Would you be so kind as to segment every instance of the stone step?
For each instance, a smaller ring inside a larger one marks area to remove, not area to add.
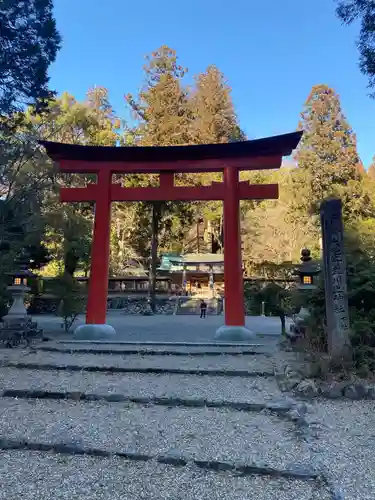
[[[55,340],[51,339],[48,343],[39,341],[38,346],[49,345],[66,346],[64,345],[79,347],[79,346],[93,348],[96,346],[99,348],[124,349],[143,349],[177,351],[181,350],[185,351],[223,352],[257,350],[269,352],[273,352],[278,349],[279,335],[268,335],[255,338],[253,342],[179,342],[137,341],[123,341],[119,340],[115,341],[91,340],[78,340],[62,338]]]
[[[87,345],[92,346],[96,345],[103,346],[138,346],[143,348],[150,347],[167,347],[172,349],[175,348],[177,349],[181,347],[192,348],[200,348],[215,349],[227,347],[228,348],[245,348],[262,347],[270,343],[277,343],[277,339],[280,335],[274,336],[268,335],[263,338],[262,336],[262,341],[258,343],[257,338],[253,343],[237,342],[179,342],[145,341],[132,341],[120,340],[116,341],[96,340],[88,340],[60,339],[55,342],[57,344]]]
[[[183,346],[179,347],[173,346],[158,346],[138,345],[132,346],[117,344],[89,344],[67,343],[48,342],[36,345],[35,349],[40,351],[51,352],[73,353],[120,354],[126,355],[135,354],[156,355],[195,356],[220,356],[224,354],[237,355],[246,355],[263,354],[267,356],[272,355],[268,346],[256,345],[247,348],[241,347],[211,347]]]
[[[312,500],[316,498],[317,488],[316,483],[279,477],[242,476],[224,472],[213,473],[192,465],[176,468],[153,461],[145,462],[131,462],[118,457],[101,458],[89,456],[79,456],[59,455],[43,452],[17,450],[2,452],[0,456],[0,482],[8,500],[35,500],[36,498],[46,500],[72,499],[83,500],[166,500],[170,499],[189,500],[207,499],[214,500]],[[328,500],[328,495],[321,490],[320,500]]]
[[[29,350],[22,351],[10,349],[6,353],[2,352],[2,363],[19,362],[27,364],[67,367],[85,368],[89,367],[93,369],[130,372],[134,371],[155,373],[174,372],[220,374],[244,376],[264,375],[272,376],[274,372],[273,360],[263,354],[246,356],[232,356],[227,354],[217,357],[190,357],[172,356],[123,355],[115,354],[85,354],[75,353],[71,354],[56,352],[48,352]]]
[[[169,456],[196,461],[224,462],[230,464],[244,464],[289,471],[309,470],[309,453],[305,443],[296,438],[294,424],[264,412],[258,413],[235,412],[225,409],[197,408],[168,408],[160,406],[150,406],[146,408],[133,404],[120,403],[29,400],[2,398],[0,402],[1,421],[0,435],[11,441],[70,446],[69,450],[97,449],[108,452],[141,454],[147,457]],[[0,446],[6,447],[3,441]]]
[[[275,379],[271,377],[256,377],[250,378],[228,377],[224,380],[220,377],[216,377],[174,374],[157,375],[133,373],[125,374],[98,373],[85,371],[60,371],[56,370],[44,371],[0,367],[0,391],[9,390],[29,390],[74,392],[88,394],[119,394],[131,398],[172,398],[205,400],[215,402],[225,401],[258,404],[263,404],[281,399],[281,395]]]
[[[233,411],[239,411],[254,412],[267,411],[282,417],[292,419],[291,415],[297,406],[291,402],[278,400],[266,402],[254,403],[248,403],[240,401],[212,401],[204,399],[193,398],[165,397],[156,397],[152,398],[136,396],[128,396],[118,393],[83,393],[75,391],[49,390],[14,390],[8,390],[0,391],[0,397],[23,399],[66,400],[79,401],[83,402],[88,401],[132,403],[149,406],[154,405],[165,406],[169,408],[175,407],[196,408],[224,408]]]

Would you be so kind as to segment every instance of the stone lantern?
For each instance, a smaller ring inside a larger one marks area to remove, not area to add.
[[[313,290],[317,288],[316,284],[315,284],[317,276],[321,273],[320,264],[312,260],[311,253],[309,249],[303,249],[301,252],[301,258],[302,264],[298,265],[295,269],[294,274],[299,277],[299,283],[298,287],[300,291],[307,290]]]
[[[296,267],[293,274],[298,277],[298,289],[303,293],[313,290],[317,288],[316,282],[317,278],[321,271],[321,267],[319,262],[313,261],[310,250],[305,248],[301,252],[301,257],[300,259],[302,263],[297,266]],[[310,315],[309,309],[303,306],[302,306],[293,323],[290,327],[290,331],[287,335],[294,339],[304,334],[307,319]]]
[[[28,270],[26,265],[20,267],[18,271],[7,274],[12,277],[12,283],[7,289],[11,293],[13,300],[12,306],[9,310],[7,315],[3,317],[0,329],[0,341],[8,347],[23,346],[27,346],[32,338],[42,337],[42,330],[38,330],[37,324],[33,322],[31,317],[27,315],[27,312],[24,301],[26,295],[30,290],[27,283],[27,278],[36,276]]]
[[[17,271],[12,273],[8,273],[8,275],[12,276],[12,284],[8,286],[8,290],[11,294],[13,299],[12,305],[7,314],[3,319],[4,322],[10,324],[21,324],[27,320],[27,312],[24,301],[26,295],[30,290],[27,284],[28,278],[36,276],[33,273],[29,271],[23,266]]]

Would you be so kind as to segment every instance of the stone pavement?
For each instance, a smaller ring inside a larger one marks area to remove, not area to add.
[[[125,315],[120,312],[110,312],[107,318],[107,322],[114,327],[117,333],[117,339],[126,341],[157,342],[213,342],[215,331],[224,323],[224,316],[209,316],[205,319],[201,319],[195,315],[181,315],[129,316]],[[277,317],[246,317],[246,326],[255,333],[265,335],[279,335],[281,330],[280,321]],[[62,334],[61,319],[55,316],[40,315],[33,318],[38,322],[39,327],[44,329],[47,333]],[[74,325],[73,330],[77,326],[84,323],[85,319],[82,315]]]
[[[126,318],[128,329],[118,344],[60,341],[41,342],[27,349],[0,349],[0,500],[33,499],[180,500],[366,500],[375,497],[375,490],[371,482],[371,468],[375,467],[375,454],[365,442],[366,431],[371,442],[372,423],[370,407],[360,419],[361,405],[346,407],[344,402],[315,402],[311,406],[280,391],[277,376],[291,354],[278,351],[275,336],[258,337],[253,344],[223,345],[211,343],[208,334],[214,323],[208,321],[197,331],[199,322],[178,321],[182,331],[168,331],[163,318],[152,326],[151,318]],[[140,334],[127,337],[138,320]],[[178,336],[180,344],[159,344],[170,340]],[[204,339],[201,344],[186,344],[198,338]],[[357,464],[352,464],[350,458],[354,452]],[[370,428],[362,428],[367,418]],[[350,453],[344,448],[350,440]],[[340,485],[347,496],[341,497]],[[346,438],[344,428],[351,434]]]

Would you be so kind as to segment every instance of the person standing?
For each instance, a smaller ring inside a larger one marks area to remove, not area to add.
[[[206,318],[207,303],[202,298],[200,305],[200,318]]]

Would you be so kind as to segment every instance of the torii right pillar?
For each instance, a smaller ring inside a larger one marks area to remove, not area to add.
[[[255,338],[255,334],[245,327],[244,291],[241,244],[240,213],[239,169],[230,167],[224,167],[224,198],[223,202],[224,222],[224,274],[225,296],[225,324],[218,329],[215,336],[217,340],[237,341],[250,340]]]

